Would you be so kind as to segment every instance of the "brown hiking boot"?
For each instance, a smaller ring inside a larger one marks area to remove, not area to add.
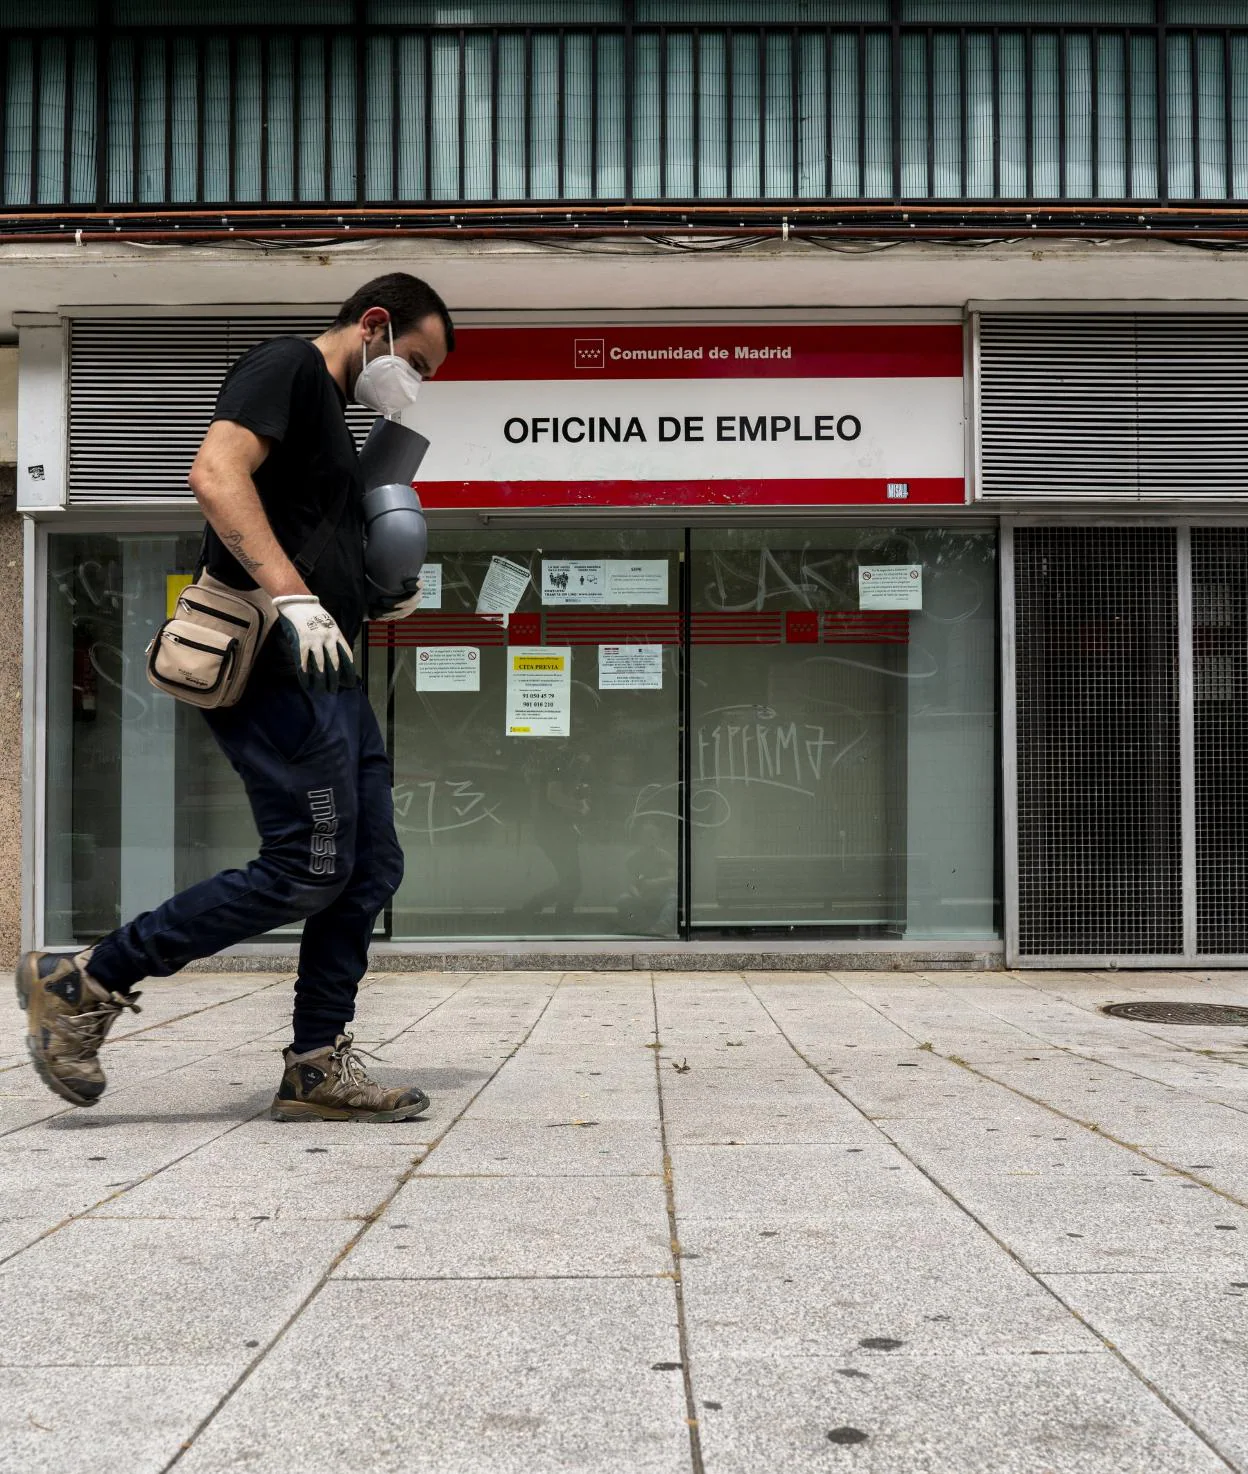
[[[136,994],[128,996],[110,992],[92,978],[86,970],[90,951],[72,955],[32,951],[22,955],[15,974],[18,1001],[27,1014],[27,1047],[37,1074],[51,1090],[77,1106],[92,1106],[105,1090],[106,1078],[96,1056],[109,1031],[123,1010],[140,1011]]]
[[[407,1121],[421,1115],[430,1107],[428,1097],[416,1087],[386,1089],[371,1079],[350,1034],[339,1035],[334,1046],[298,1055],[288,1050],[284,1052],[285,1070],[281,1084],[271,1106],[271,1118],[278,1121],[309,1120],[339,1120],[385,1122]]]

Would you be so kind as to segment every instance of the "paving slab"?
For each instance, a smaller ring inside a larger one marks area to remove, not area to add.
[[[666,1101],[665,1117],[667,1140],[673,1145],[839,1145],[874,1141],[878,1135],[869,1121],[845,1111],[834,1099],[779,1093],[773,1097],[756,1090],[737,1092],[730,1089],[707,1095],[692,1092]]]
[[[403,1175],[420,1160],[424,1150],[356,1135],[311,1148],[288,1135],[280,1140],[237,1140],[237,1132],[222,1137],[94,1209],[94,1217],[122,1218],[234,1219],[252,1223],[267,1220],[362,1220],[378,1208],[397,1188]]]
[[[907,1155],[942,1181],[952,1169],[963,1175],[1013,1175],[1088,1174],[1107,1177],[1139,1171],[1155,1173],[1160,1170],[1137,1152],[1077,1124],[1037,1114],[1019,1115],[1006,1109],[997,1117],[990,1111],[979,1111],[973,1116],[959,1117],[955,1128],[942,1119],[884,1119],[877,1124]]]
[[[695,1364],[693,1377],[701,1440],[707,1470],[717,1474],[757,1474],[763,1470],[799,1474],[844,1470],[870,1474],[1138,1474],[1155,1470],[1175,1474],[1226,1474],[1227,1464],[1108,1352],[1044,1357],[985,1357],[938,1366],[867,1352],[850,1361],[816,1358],[763,1361],[708,1357]]]
[[[0,1367],[128,1365],[199,1366],[214,1364],[239,1368],[251,1359],[251,1348],[275,1335],[324,1275],[358,1226],[338,1223],[216,1222],[138,1219],[124,1220],[78,1219],[0,1265]]]
[[[422,1167],[400,1192],[335,1273],[348,1278],[440,1278],[501,1276],[669,1275],[672,1269],[670,1232],[662,1177],[501,1178],[429,1176]],[[426,1163],[436,1172],[437,1152]]]
[[[62,1169],[42,1175],[37,1169],[14,1172],[3,1159],[13,1153],[0,1153],[0,1221],[18,1221],[30,1218],[50,1217],[57,1221],[87,1212],[104,1203],[120,1190],[138,1179],[125,1174],[119,1176],[116,1166],[89,1164],[89,1168],[75,1172]]]
[[[47,1187],[52,1191],[75,1180],[94,1185],[96,1181],[135,1181],[224,1136],[239,1126],[239,1116],[231,1109],[179,1113],[174,1111],[133,1114],[116,1109],[109,1115],[78,1111],[55,1118],[37,1133],[28,1129],[0,1140],[0,1181],[16,1189]]]
[[[65,1366],[5,1368],[0,1403],[0,1454],[6,1468],[15,1471],[55,1470],[57,1474],[100,1474],[104,1469],[132,1474],[161,1474],[175,1457],[187,1433],[212,1411],[235,1377],[229,1367],[193,1367],[143,1366],[97,1366],[90,1374],[90,1397],[82,1397],[82,1370]]]
[[[1234,1145],[1187,1140],[1183,1142],[1151,1144],[1144,1150],[1177,1169],[1242,1203],[1248,1203],[1248,1142],[1242,1140]]]
[[[658,1105],[653,1081],[647,1084],[628,1082],[622,1085],[581,1079],[560,1067],[554,1076],[526,1068],[511,1073],[505,1068],[473,1102],[467,1113],[470,1119],[525,1120],[537,1121],[585,1118],[621,1121],[634,1120],[653,1121],[658,1119]]]
[[[297,1334],[286,1337],[201,1435],[179,1466],[179,1474],[305,1474],[310,1469],[348,1469],[380,1474],[691,1474],[673,1286],[663,1281],[582,1279],[384,1283],[335,1280],[302,1315]],[[332,1347],[332,1376],[321,1357],[308,1354],[308,1347]]]
[[[0,1148],[4,1148],[17,1133],[31,1126],[44,1127],[59,1117],[68,1116],[74,1109],[43,1086],[40,1094],[33,1092],[14,1097],[0,1096]]]
[[[964,1176],[946,1172],[944,1185],[962,1206],[977,1217],[1035,1272],[1146,1270],[1186,1264],[1248,1275],[1248,1211],[1206,1189],[1190,1189],[1185,1178],[1154,1171],[1144,1175],[1090,1176]]]
[[[1058,1299],[948,1204],[937,1226],[897,1217],[787,1221],[769,1225],[691,1218],[681,1221],[681,1264],[691,1352],[695,1365],[702,1354],[772,1359],[808,1355],[852,1357],[866,1338],[888,1338],[895,1354],[945,1359],[987,1354],[1092,1351],[1098,1341]]]
[[[436,1160],[430,1163],[430,1172],[440,1175],[484,1175],[558,1177],[661,1174],[663,1167],[662,1142],[658,1120],[600,1121],[586,1115],[547,1121],[482,1119],[471,1116],[457,1123],[438,1146]]]
[[[381,1123],[342,1122],[276,1122],[269,1117],[267,1097],[264,1110],[252,1118],[235,1124],[229,1133],[238,1143],[253,1142],[266,1147],[271,1145],[331,1151],[341,1145],[359,1144],[362,1138],[371,1144],[407,1147],[414,1157],[443,1135],[462,1108],[463,1102],[434,1101],[428,1113],[410,1121]]]
[[[1177,1266],[1172,1272],[1155,1274],[1046,1275],[1046,1282],[1175,1405],[1182,1407],[1207,1436],[1240,1466],[1248,1465],[1248,1271],[1196,1274]]]
[[[59,1226],[64,1220],[63,1216],[28,1216],[24,1217],[0,1217],[0,1264],[23,1251],[47,1233]]]
[[[483,1081],[513,1052],[524,1036],[525,1030],[519,1026],[461,1029],[435,1028],[427,1026],[404,1030],[376,1042],[377,1059],[368,1063],[379,1079],[384,1072],[402,1071],[422,1080],[433,1072],[457,1072],[467,1084],[470,1078]],[[364,1048],[375,1049],[361,1035],[360,1043]]]
[[[851,1216],[869,1201],[870,1211],[882,1218],[899,1215],[919,1218],[944,1208],[942,1193],[900,1154],[881,1142],[877,1150],[857,1152],[843,1145],[684,1145],[671,1148],[674,1193],[679,1217],[751,1221],[761,1227],[823,1215]]]

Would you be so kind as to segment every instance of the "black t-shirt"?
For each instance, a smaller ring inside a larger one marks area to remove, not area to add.
[[[319,351],[308,339],[276,338],[251,349],[232,366],[220,390],[213,418],[237,423],[272,442],[268,454],[253,478],[271,528],[283,550],[293,560],[303,549],[348,483],[351,490],[336,532],[305,581],[335,619],[347,640],[354,642],[366,613],[360,474],[355,443],[345,419],[346,401]],[[238,589],[257,587],[210,526],[206,535],[205,566],[213,576]]]

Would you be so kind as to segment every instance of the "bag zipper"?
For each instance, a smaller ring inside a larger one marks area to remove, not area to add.
[[[217,647],[192,640],[169,631],[165,631],[163,638],[199,651],[216,655],[224,660],[232,655],[237,645],[237,640],[231,639],[224,651]]]
[[[207,606],[197,603],[183,595],[180,602],[189,608],[206,615],[238,626],[245,629],[252,628],[248,620],[227,614]]]
[[[213,647],[179,637],[163,629],[153,640],[148,650],[148,670],[164,688],[176,688],[201,695],[209,695],[216,692],[226,680],[234,665],[239,642],[231,638],[224,652]],[[193,686],[188,683],[158,674],[155,669],[156,658],[163,639],[222,657],[216,679],[207,687]]]

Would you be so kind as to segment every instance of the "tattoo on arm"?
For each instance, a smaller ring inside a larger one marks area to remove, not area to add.
[[[252,574],[262,566],[262,561],[248,556],[243,548],[244,534],[239,531],[231,531],[224,534],[222,539],[240,565],[247,573]]]

